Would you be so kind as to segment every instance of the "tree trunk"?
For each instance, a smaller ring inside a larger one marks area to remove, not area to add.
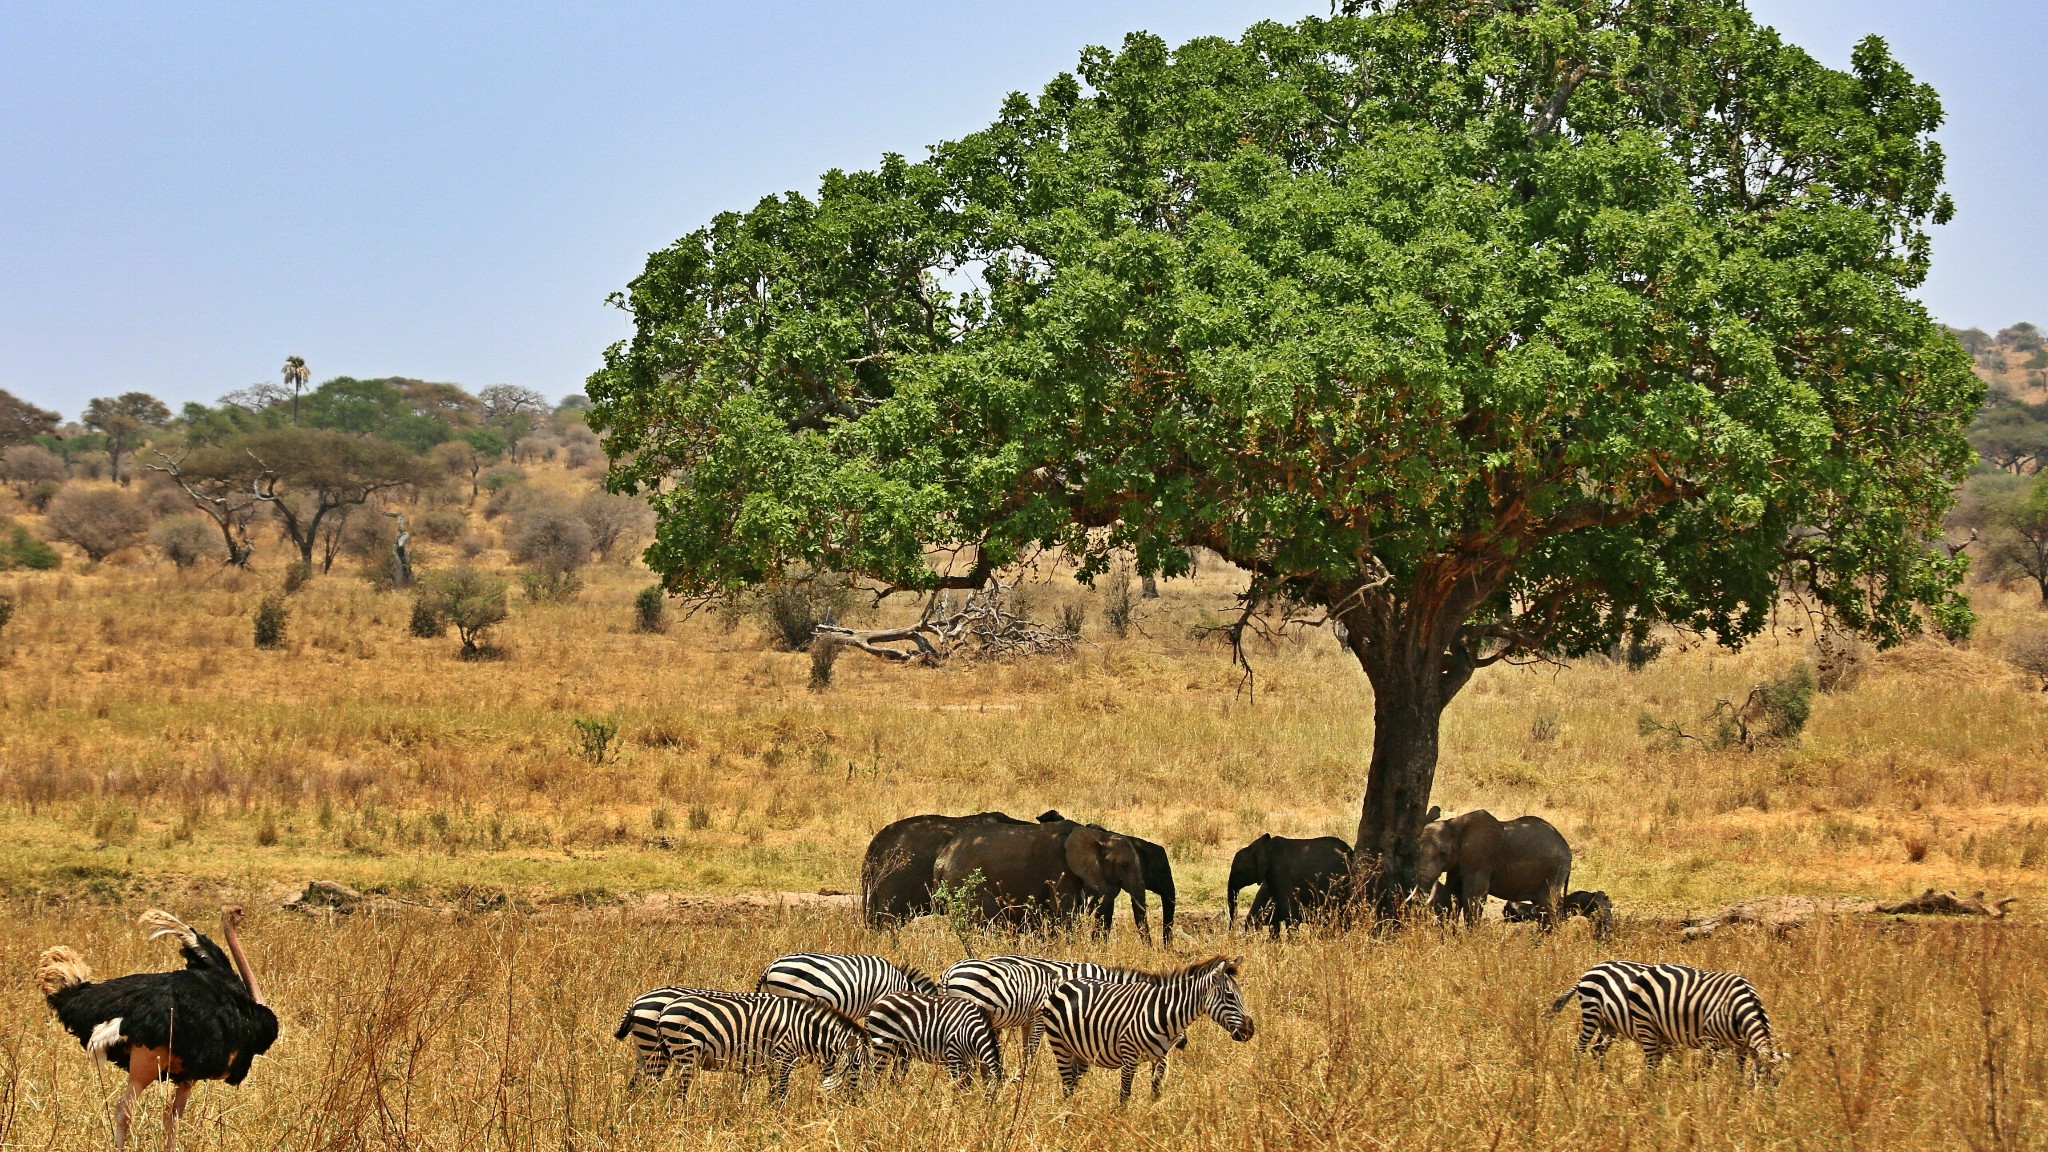
[[[1415,885],[1414,875],[1420,829],[1425,822],[1438,758],[1440,719],[1446,702],[1435,688],[1405,677],[1374,677],[1374,725],[1372,753],[1355,845],[1358,857],[1376,866],[1375,886],[1382,909],[1390,913]]]
[[[1160,595],[1157,582],[1156,575],[1152,573],[1144,573],[1141,578],[1141,599],[1158,599]]]

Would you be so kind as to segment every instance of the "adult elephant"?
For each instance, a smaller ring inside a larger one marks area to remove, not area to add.
[[[908,817],[887,825],[874,836],[863,859],[861,875],[863,917],[870,927],[901,923],[931,912],[935,862],[939,854],[960,830],[991,824],[1031,826],[1001,812],[990,811],[960,816],[925,814]]]
[[[1137,849],[1144,877],[1144,887],[1158,897],[1160,907],[1161,939],[1163,945],[1171,946],[1176,904],[1176,893],[1169,857],[1163,846],[1128,833],[1116,833],[1131,842]],[[1113,922],[1116,892],[1095,900],[1092,910],[1098,920],[1101,932],[1108,933]],[[1056,810],[1050,810],[1037,817],[1041,823],[1056,822],[1066,819]]]
[[[1226,891],[1229,924],[1235,927],[1238,891],[1255,883],[1260,886],[1246,915],[1246,928],[1270,921],[1272,935],[1278,939],[1283,925],[1300,924],[1311,911],[1341,910],[1349,903],[1353,848],[1338,837],[1290,838],[1263,834],[1234,855]]]
[[[940,852],[934,868],[934,880],[950,888],[968,890],[983,920],[1020,926],[1035,921],[1067,923],[1080,908],[1121,891],[1130,894],[1134,920],[1142,937],[1149,943],[1143,868],[1136,846],[1128,839],[1095,826],[1063,820],[1026,825],[985,823],[959,830]]]
[[[1416,878],[1424,885],[1444,876],[1444,883],[1432,896],[1432,906],[1446,914],[1454,901],[1469,925],[1478,923],[1489,896],[1535,903],[1539,921],[1547,928],[1554,924],[1571,875],[1572,853],[1563,836],[1547,820],[1527,815],[1504,823],[1483,809],[1445,820],[1434,806],[1421,833]]]

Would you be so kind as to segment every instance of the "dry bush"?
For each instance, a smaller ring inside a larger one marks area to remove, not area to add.
[[[224,562],[227,556],[226,546],[216,526],[210,521],[196,514],[186,514],[167,519],[154,526],[149,535],[150,543],[178,568],[190,568],[204,562]]]
[[[421,539],[436,544],[454,544],[468,532],[468,518],[459,507],[437,507],[411,519],[411,526]]]
[[[623,550],[629,550],[654,529],[654,515],[644,499],[597,490],[585,495],[577,504],[577,513],[588,528],[592,544],[602,559],[609,562]]]
[[[121,550],[141,543],[150,526],[150,517],[142,501],[131,493],[119,489],[68,485],[52,499],[45,511],[45,528],[51,538],[78,546],[95,563]]]
[[[2036,681],[2043,691],[2048,691],[2048,627],[2029,627],[2016,632],[2007,639],[2004,648],[2005,660]]]
[[[260,601],[253,619],[254,646],[260,649],[277,649],[285,646],[289,611],[281,595],[269,595]]]
[[[42,504],[36,504],[31,492],[54,494],[69,476],[69,469],[61,457],[38,444],[27,443],[9,446],[0,455],[0,475],[13,489],[18,497],[38,508],[47,503],[48,496],[42,496]]]

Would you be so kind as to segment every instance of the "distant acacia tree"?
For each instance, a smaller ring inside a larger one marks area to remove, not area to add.
[[[507,448],[506,438],[495,428],[481,427],[466,430],[454,438],[436,447],[435,454],[456,474],[466,476],[471,482],[470,504],[474,504],[479,492],[479,478],[483,471],[502,459]]]
[[[525,434],[539,418],[550,413],[551,405],[545,396],[533,389],[510,384],[489,385],[479,391],[478,398],[483,404],[486,422],[503,434],[508,441],[515,441]]]
[[[1972,456],[1963,434],[1983,392],[1962,349],[1912,296],[1929,271],[1928,226],[1947,220],[1937,98],[1868,37],[1837,72],[1755,23],[1737,0],[1414,0],[1180,47],[1138,34],[1003,108],[995,124],[912,163],[891,155],[875,171],[827,173],[817,196],[773,196],[658,251],[621,299],[636,325],[588,385],[617,491],[646,492],[661,521],[647,558],[674,592],[714,592],[764,584],[800,567],[856,573],[894,589],[978,588],[1033,548],[1063,547],[1089,579],[1130,548],[1140,571],[1179,576],[1201,545],[1252,574],[1241,612],[1333,621],[1371,686],[1373,737],[1356,844],[1390,902],[1409,886],[1436,769],[1442,711],[1480,668],[1505,661],[1596,653],[1667,620],[1738,646],[1766,627],[1788,586],[1849,628],[1892,644],[1931,614],[1952,632],[1969,629],[1960,563],[1937,546],[1941,517]]]
[[[286,537],[293,543],[305,565],[312,566],[324,521],[339,510],[361,507],[379,492],[422,484],[431,477],[422,460],[397,445],[368,437],[318,429],[296,428],[269,430],[253,434],[238,444],[254,466],[250,474],[254,494],[270,505]]]
[[[143,445],[151,433],[170,423],[172,413],[159,399],[144,392],[132,391],[113,398],[95,398],[90,401],[81,419],[85,427],[101,435],[114,478],[125,487],[131,479],[121,468],[122,460]]]
[[[0,388],[0,448],[27,442],[39,436],[55,435],[60,421],[60,414],[43,409],[19,398]]]
[[[146,467],[169,476],[223,537],[225,564],[247,568],[254,552],[249,535],[250,524],[265,502],[254,487],[258,470],[245,452],[222,443],[190,446],[174,454],[156,451],[157,462]]]

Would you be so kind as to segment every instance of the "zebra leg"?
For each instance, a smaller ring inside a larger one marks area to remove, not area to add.
[[[786,1100],[795,1063],[793,1058],[777,1058],[774,1081],[771,1091],[771,1099],[780,1102]]]
[[[1023,1081],[1037,1049],[1043,1039],[1044,1027],[1042,1014],[1034,1012],[1030,1021],[1026,1026],[1018,1066],[1012,1080],[1018,1082]]]
[[[1656,1041],[1651,1040],[1641,1042],[1645,1061],[1646,1069],[1653,1073],[1657,1071],[1665,1055],[1664,1048]]]
[[[1167,1074],[1168,1066],[1168,1055],[1163,1052],[1154,1064],[1151,1085],[1151,1094],[1153,1101],[1157,1101],[1161,1098],[1162,1086]]]
[[[1055,1049],[1055,1057],[1064,1095],[1071,1096],[1075,1091],[1085,1067],[1079,1060]]]
[[[699,1053],[696,1045],[690,1045],[675,1059],[676,1071],[676,1099],[679,1104],[685,1101],[699,1067]],[[742,1090],[744,1093],[744,1080]]]
[[[1119,1098],[1120,1107],[1127,1104],[1138,1066],[1135,1061],[1125,1063],[1121,1069],[1121,1078]]]

